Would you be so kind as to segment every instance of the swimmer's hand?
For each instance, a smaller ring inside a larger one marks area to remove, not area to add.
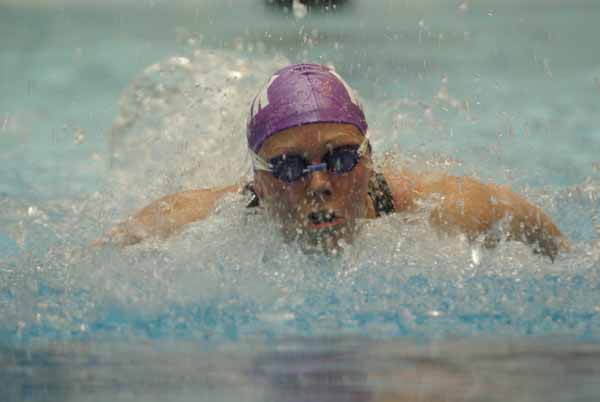
[[[91,246],[100,246],[111,244],[123,247],[135,244],[152,237],[166,238],[179,231],[186,225],[195,221],[205,219],[213,210],[218,201],[227,193],[237,191],[238,186],[228,186],[223,188],[186,191],[166,196],[150,204],[128,219],[115,227],[105,236],[92,242]]]
[[[431,188],[425,190],[429,193],[437,193],[441,197],[439,205],[435,207],[430,216],[430,221],[433,226],[447,232],[454,232],[459,231],[466,234],[471,241],[482,235],[486,235],[486,246],[493,247],[499,238],[494,237],[492,229],[498,226],[504,226],[502,235],[507,240],[515,240],[530,245],[534,251],[548,257],[552,260],[561,252],[569,252],[570,244],[550,218],[540,209],[532,204],[524,198],[511,191],[508,187],[484,184],[472,179],[449,176],[444,176],[443,180],[433,183],[428,183]]]

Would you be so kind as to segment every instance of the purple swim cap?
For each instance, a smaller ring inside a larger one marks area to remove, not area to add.
[[[334,70],[325,66],[316,64],[298,64],[288,66],[276,72],[252,102],[247,128],[247,139],[249,148],[256,153],[267,138],[280,131],[293,127],[311,123],[345,123],[355,125],[364,136],[368,127],[362,108],[351,88]]]

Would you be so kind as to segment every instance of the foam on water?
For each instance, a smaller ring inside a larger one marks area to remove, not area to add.
[[[0,270],[2,327],[2,340],[20,343],[57,339],[202,339],[218,343],[250,337],[309,336],[352,334],[379,338],[407,336],[428,340],[461,335],[567,335],[583,339],[597,339],[600,323],[600,298],[598,290],[600,251],[597,232],[598,182],[592,178],[578,186],[551,192],[528,192],[528,196],[555,216],[573,241],[573,252],[551,263],[518,243],[500,243],[494,251],[462,239],[438,237],[429,226],[427,208],[412,217],[398,215],[364,223],[357,242],[336,256],[305,254],[298,244],[284,242],[275,223],[269,221],[258,211],[245,210],[246,197],[238,193],[224,198],[211,218],[188,226],[183,232],[167,240],[156,239],[125,249],[110,248],[90,249],[89,242],[144,204],[167,193],[184,189],[229,184],[247,178],[249,164],[242,132],[247,104],[267,75],[288,60],[249,60],[233,53],[195,48],[183,57],[172,57],[147,68],[126,90],[111,135],[112,174],[104,190],[76,199],[46,201],[2,197],[2,266]],[[429,159],[423,166],[464,170],[463,164],[441,159]],[[416,157],[409,156],[390,163],[418,163]],[[385,150],[385,143],[374,134],[375,147]],[[449,102],[442,87],[436,98]]]
[[[190,226],[186,231],[166,241],[150,241],[124,250],[109,248],[89,251],[80,237],[89,236],[98,226],[81,220],[81,212],[57,208],[43,212],[56,218],[33,218],[22,226],[27,250],[4,257],[2,276],[3,339],[17,343],[77,339],[203,339],[217,344],[241,339],[302,335],[310,336],[352,334],[380,338],[406,336],[427,340],[462,335],[488,336],[567,335],[582,339],[596,339],[600,324],[599,263],[598,242],[576,242],[572,254],[560,258],[553,264],[517,243],[502,243],[493,251],[477,248],[463,240],[432,237],[426,219],[414,219],[409,223],[400,215],[365,223],[356,244],[335,257],[304,254],[298,245],[283,242],[277,227],[260,215],[250,214],[244,209],[245,198],[236,194],[222,201],[214,217]],[[38,245],[51,244],[50,250]]]
[[[285,59],[260,62],[238,57],[232,53],[201,50],[192,51],[189,56],[173,57],[149,67],[131,84],[122,97],[120,112],[111,131],[111,162],[113,178],[126,188],[128,194],[143,194],[145,201],[182,189],[209,187],[236,183],[249,169],[244,138],[246,109],[254,94],[270,72],[286,63]]]

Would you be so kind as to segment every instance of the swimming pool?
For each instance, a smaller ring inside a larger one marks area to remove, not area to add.
[[[252,0],[82,4],[66,1],[47,6],[5,0],[0,7],[0,315],[1,400],[268,400],[594,401],[598,397],[600,316],[600,53],[596,52],[600,7],[594,2],[515,1],[441,2],[356,1],[327,13],[282,12]],[[490,252],[459,239],[433,238],[424,217],[418,216],[408,225],[400,215],[364,223],[359,245],[335,257],[308,255],[282,241],[271,223],[242,209],[243,196],[225,198],[213,216],[168,241],[147,243],[124,250],[87,248],[89,242],[149,201],[181,189],[230,184],[249,172],[243,136],[247,104],[268,75],[278,67],[297,60],[332,63],[362,96],[376,153],[396,155],[392,163],[437,168],[509,185],[545,209],[572,240],[573,252],[550,263],[519,244],[503,243]]]

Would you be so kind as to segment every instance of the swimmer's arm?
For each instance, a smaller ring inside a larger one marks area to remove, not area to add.
[[[535,251],[554,259],[560,251],[568,251],[569,246],[568,242],[548,215],[525,199],[513,192],[507,187],[485,184],[469,178],[447,176],[440,182],[433,185],[430,191],[438,190],[442,197],[441,203],[431,212],[430,221],[436,227],[449,232],[458,229],[466,234],[470,239],[474,239],[480,235],[486,233],[503,219],[507,224],[507,239],[519,241],[532,246]]]
[[[153,202],[125,221],[116,226],[105,238],[96,240],[92,244],[96,246],[109,243],[121,246],[126,246],[138,243],[149,237],[165,238],[179,231],[187,224],[204,219],[213,211],[216,204],[225,194],[237,191],[238,186],[230,186],[221,188],[184,191],[163,197]]]
[[[430,215],[430,224],[446,233],[463,232],[471,241],[483,234],[489,234],[490,229],[502,221],[506,222],[505,235],[508,240],[516,240],[532,246],[535,251],[554,259],[559,252],[569,250],[569,243],[549,216],[540,209],[506,187],[482,183],[470,178],[444,175],[436,176],[412,176],[412,186],[414,197],[424,199],[435,195],[440,198]],[[488,237],[486,244],[493,246],[495,238]]]

